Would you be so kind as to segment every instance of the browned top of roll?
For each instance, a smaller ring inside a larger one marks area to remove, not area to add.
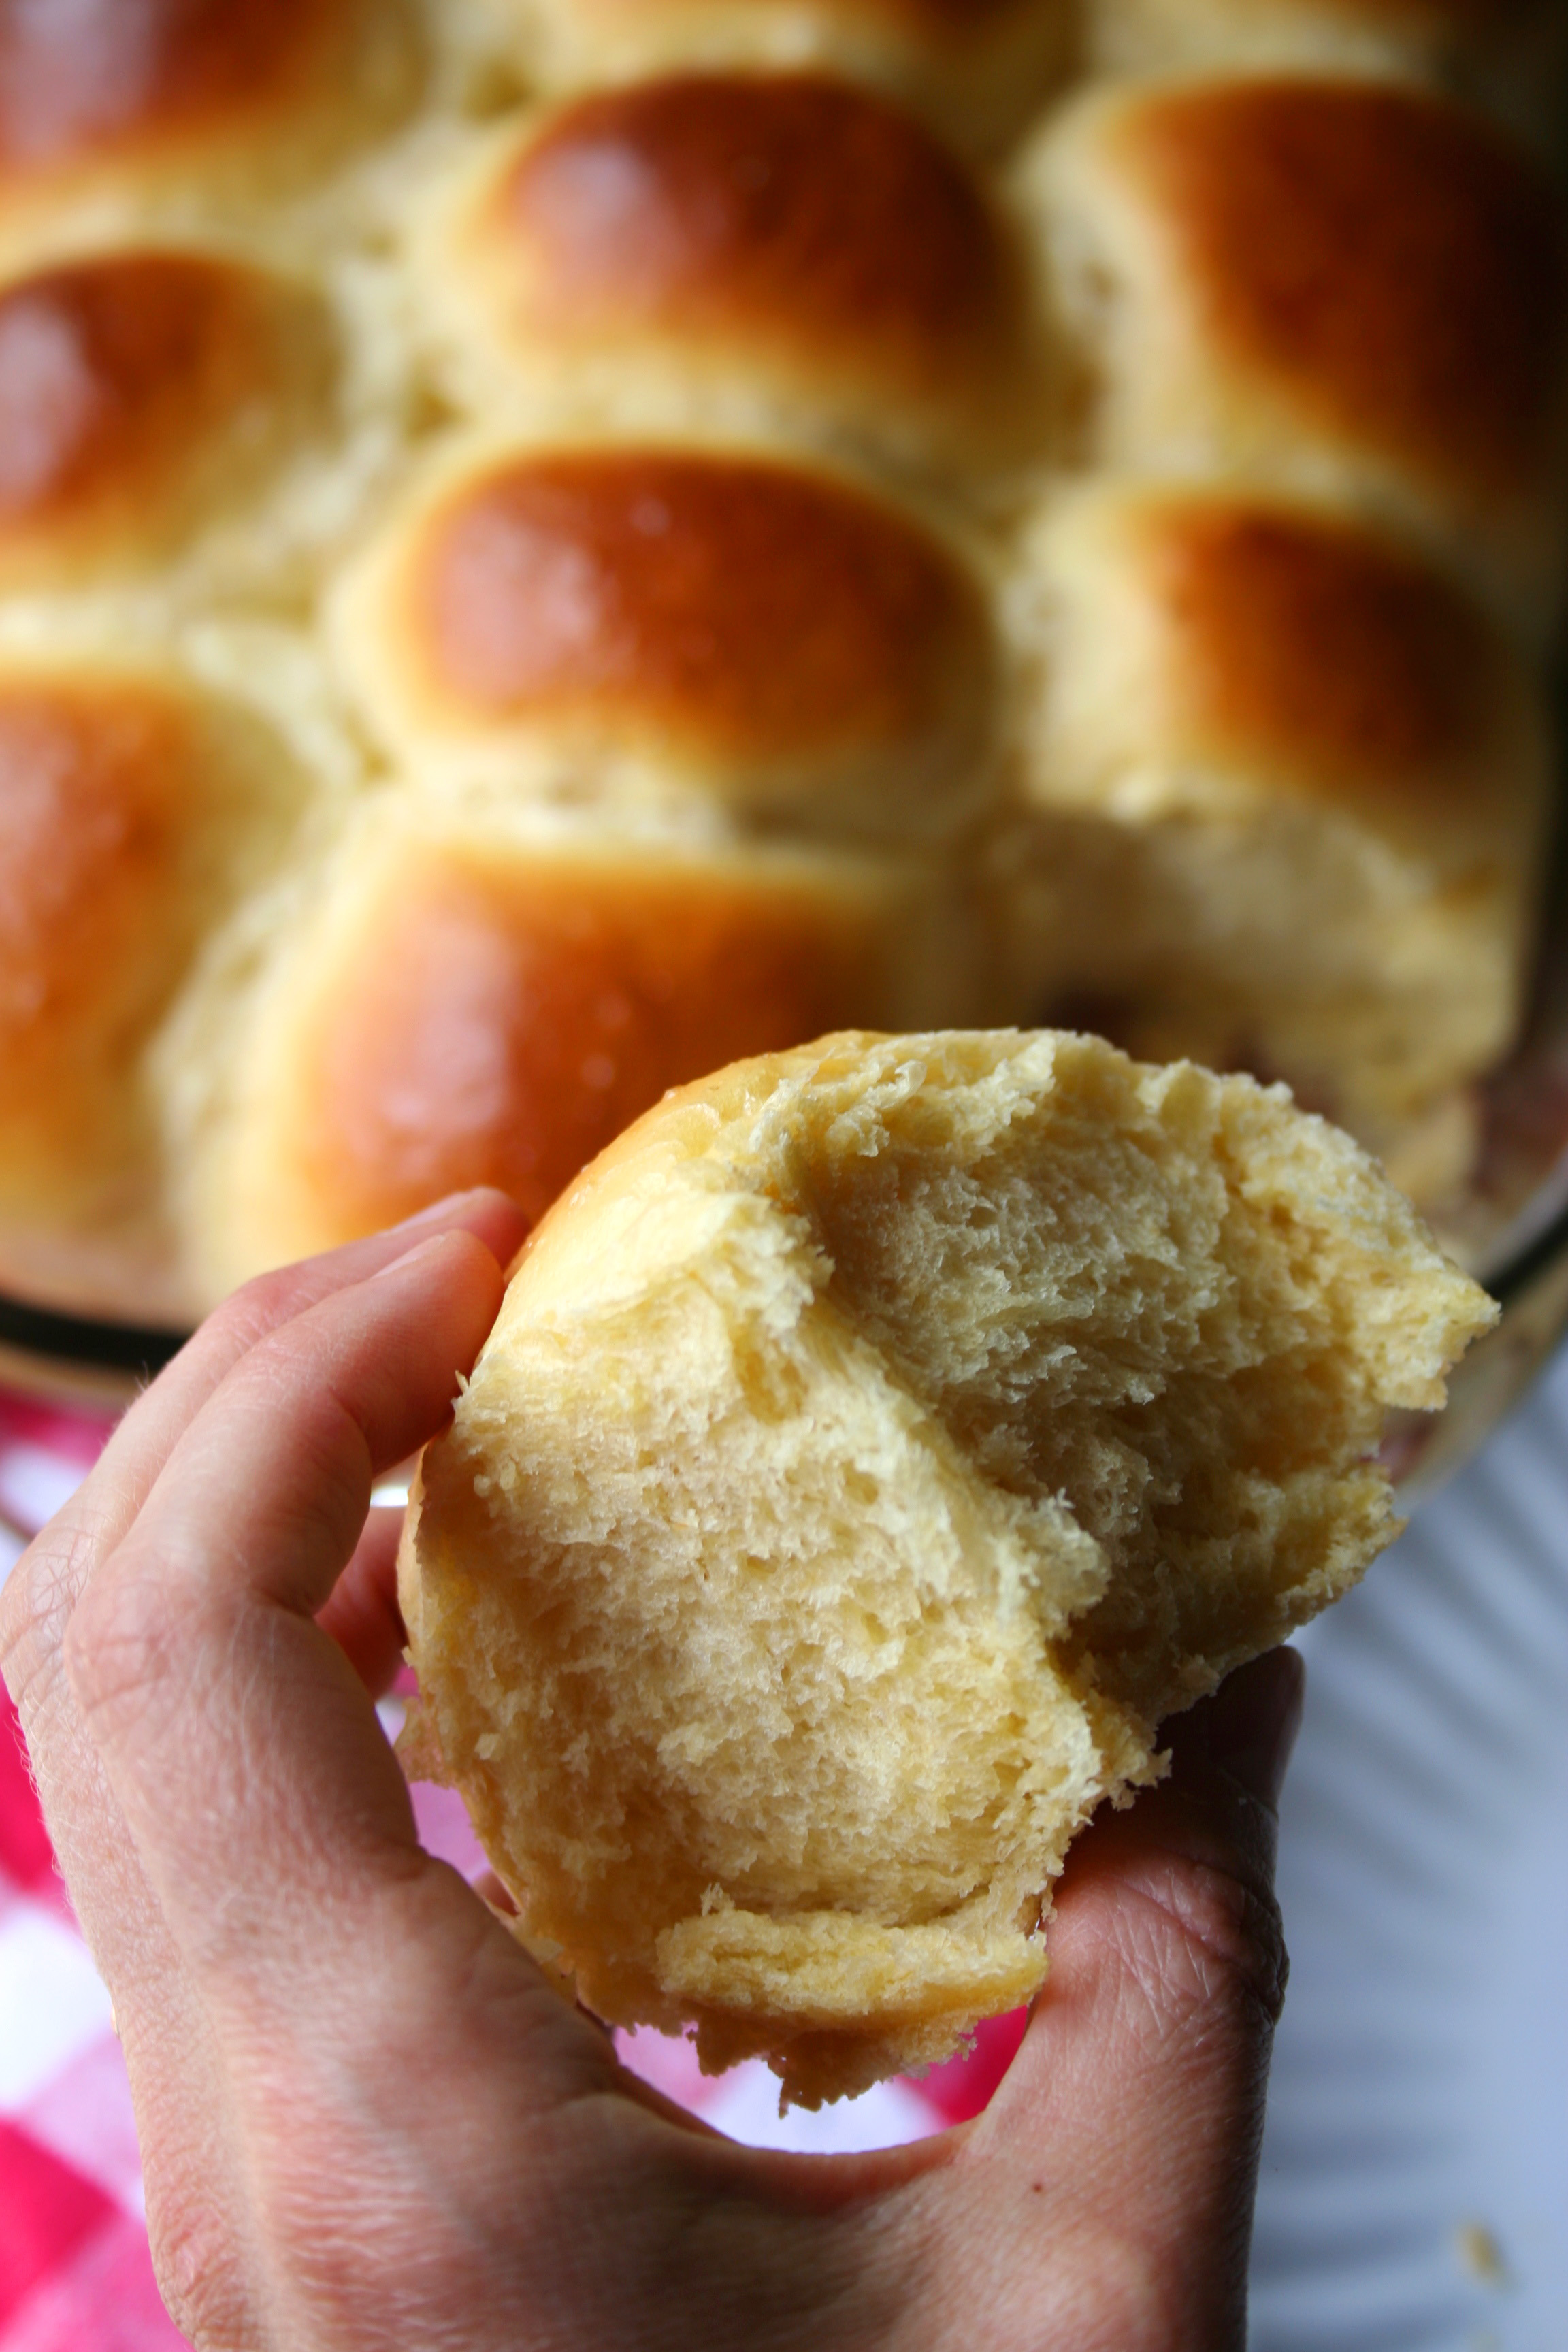
[[[685,74],[616,89],[580,100],[553,120],[504,172],[475,226],[501,280],[516,332],[565,342],[625,341],[648,331],[689,341],[738,345],[748,357],[790,356],[851,368],[915,395],[1017,364],[1023,300],[1015,255],[971,173],[921,125],[888,101],[823,75]]]
[[[0,1078],[7,1101],[7,1148],[0,1159],[0,1189],[13,1190],[17,1155],[48,1154],[51,1183],[68,1190],[100,1176],[95,1150],[100,1126],[119,1114],[132,1055],[183,966],[206,905],[185,889],[199,778],[192,776],[192,741],[179,706],[149,687],[20,679],[0,682]]]
[[[297,79],[321,40],[323,25],[344,13],[343,0],[91,0],[11,1],[0,12],[0,170],[25,173],[47,167],[80,152],[202,124],[215,117],[265,105]]]
[[[1163,669],[1182,734],[1279,785],[1360,810],[1367,803],[1474,831],[1535,777],[1531,763],[1499,756],[1531,700],[1523,673],[1479,610],[1441,574],[1387,540],[1327,516],[1224,498],[1175,496],[1152,501],[1136,516],[1140,580],[1159,613],[1165,640]],[[1478,805],[1478,781],[1486,781],[1489,804]]]
[[[1279,78],[1172,90],[1130,110],[1119,131],[1122,152],[1183,255],[1192,294],[1218,345],[1267,377],[1330,431],[1374,444],[1456,488],[1510,496],[1536,484],[1561,447],[1568,345],[1568,254],[1560,208],[1549,183],[1483,121],[1426,95],[1382,84]]]
[[[206,257],[133,251],[71,264],[0,287],[0,581],[30,553],[44,569],[50,551],[109,558],[141,548],[156,554],[175,509],[189,504],[216,453],[223,463],[219,489],[232,495],[243,462],[265,457],[300,396],[324,394],[329,365],[326,327],[313,300],[255,271]]]
[[[306,1026],[290,1153],[320,1234],[342,1237],[380,1228],[457,1188],[498,1183],[536,1217],[608,1140],[669,1087],[748,1052],[815,1035],[854,1005],[880,1004],[879,913],[850,893],[636,856],[511,858],[451,846],[404,864],[372,895]]]
[[[365,0],[6,0],[0,7],[0,195],[40,179],[54,179],[104,162],[157,158],[262,134],[288,148],[288,116],[331,95],[341,113],[352,118],[364,99],[347,63],[367,29],[385,58],[405,42],[401,22],[372,23]],[[391,95],[390,84],[376,95],[378,106]]]
[[[956,678],[978,693],[986,663],[986,625],[975,587],[936,541],[897,511],[823,474],[749,457],[605,447],[527,457],[467,481],[426,520],[408,568],[411,642],[438,692],[477,718],[583,720],[599,733],[626,719],[708,757],[747,760],[922,741],[950,724]]]
[[[28,1020],[44,1007],[96,998],[121,962],[115,935],[127,918],[153,898],[190,813],[186,730],[177,707],[148,688],[9,679],[0,686],[0,823],[5,846],[0,860],[0,951],[5,963],[0,1002],[13,1051],[22,1040],[10,1023]]]

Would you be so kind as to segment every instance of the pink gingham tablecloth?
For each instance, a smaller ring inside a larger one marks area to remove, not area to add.
[[[158,2298],[145,2231],[140,2165],[127,2078],[108,2000],[74,1919],[41,1820],[15,1710],[0,1687],[0,2352],[180,2352],[184,2343]],[[778,2116],[776,2081],[759,2063],[713,2081],[701,2077],[689,2044],[647,2032],[618,2037],[623,2062],[721,2131],[748,2143],[826,2153],[901,2144],[980,2113],[1009,2064],[1024,2028],[1022,2016],[983,2026],[974,2055],[915,2082],[896,2082],[816,2116]],[[109,1433],[105,1420],[64,1413],[0,1391],[0,1516],[26,1530],[43,1524],[84,1475]],[[472,1876],[484,1865],[461,1805],[448,1791],[421,1785],[412,1791],[423,1843]],[[0,1533],[0,1580],[21,1549]],[[393,1698],[381,1710],[390,1734],[401,1719],[401,1701]]]
[[[141,2174],[128,2084],[108,1998],[83,1944],[58,1874],[29,1779],[15,1710],[0,1690],[0,2352],[177,2352],[184,2341],[166,2316],[154,2283],[142,2214]]]

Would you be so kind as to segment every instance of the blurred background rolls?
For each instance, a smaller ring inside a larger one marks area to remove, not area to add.
[[[7,992],[0,1282],[32,1304],[178,1327],[245,1272],[401,1213],[458,1181],[503,1181],[536,1210],[664,1087],[831,1028],[1081,1021],[1138,1049],[1282,1078],[1371,1143],[1426,1207],[1476,1242],[1484,1088],[1525,1017],[1550,814],[1547,661],[1561,612],[1568,467],[1568,252],[1550,132],[1563,47],[1554,10],[1380,0],[42,0],[0,23],[0,961]]]

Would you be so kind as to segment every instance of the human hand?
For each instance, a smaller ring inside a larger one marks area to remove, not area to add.
[[[521,1221],[496,1194],[474,1194],[378,1239],[256,1283],[223,1307],[127,1417],[91,1478],[14,1571],[0,1605],[0,1664],[21,1711],[58,1853],[118,2013],[141,2128],[153,2254],[170,2310],[203,2352],[640,2352],[811,2351],[1224,2352],[1243,2343],[1246,2262],[1269,2042],[1285,1970],[1271,1885],[1277,1792],[1300,1709],[1300,1662],[1277,1653],[1173,1727],[1172,1778],[1076,1846],[1050,1927],[1052,1972],[1015,2066],[984,2117],[935,2141],[874,2156],[815,2159],[740,2149],[679,2114],[618,2067],[605,2033],[563,2002],[475,1892],[418,1847],[406,1790],[374,1711],[401,1643],[392,1580],[397,1515],[368,1514],[373,1480],[437,1432],[496,1314]]]

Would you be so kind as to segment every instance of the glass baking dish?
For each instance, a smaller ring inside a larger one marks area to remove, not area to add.
[[[1392,1420],[1383,1449],[1406,1505],[1429,1494],[1478,1450],[1533,1380],[1568,1327],[1568,844],[1564,840],[1553,859],[1530,1018],[1519,1049],[1480,1088],[1481,1146],[1475,1178],[1463,1199],[1440,1223],[1445,1238],[1503,1307],[1501,1323],[1472,1349],[1450,1381],[1450,1405],[1443,1415],[1401,1414]],[[8,1505],[3,1458],[6,1427],[29,1433],[21,1442],[36,1449],[48,1415],[59,1432],[65,1465],[78,1464],[141,1387],[179,1349],[184,1333],[133,1328],[52,1313],[0,1294],[0,1526],[30,1536],[32,1513]]]

